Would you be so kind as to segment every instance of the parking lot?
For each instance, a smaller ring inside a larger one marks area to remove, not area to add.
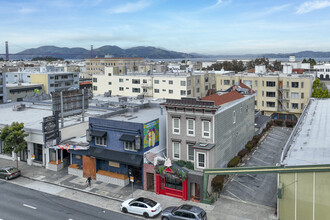
[[[234,198],[240,201],[252,202],[257,204],[271,207],[275,207],[276,203],[277,189],[277,174],[273,173],[267,174],[246,174],[234,175],[225,186],[221,194],[227,196]],[[279,163],[282,150],[293,129],[284,127],[274,127],[263,140],[242,166],[248,167],[269,166],[274,166]]]

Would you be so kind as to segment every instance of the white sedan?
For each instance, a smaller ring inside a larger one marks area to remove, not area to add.
[[[131,213],[135,214],[142,215],[146,218],[153,217],[159,214],[162,210],[161,205],[158,203],[150,199],[141,197],[140,198],[134,199],[129,199],[123,202],[120,207],[121,211],[125,213]]]

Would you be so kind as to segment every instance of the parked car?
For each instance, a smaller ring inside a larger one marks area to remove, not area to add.
[[[151,217],[153,217],[159,214],[162,210],[161,205],[158,203],[150,199],[141,197],[140,198],[134,199],[129,199],[123,202],[120,207],[121,211],[125,213],[131,213],[135,214],[142,215],[146,218]]]
[[[21,171],[14,167],[4,167],[6,168],[1,168],[0,171],[0,178],[3,178],[7,180],[15,178],[21,175]]]
[[[162,219],[163,220],[186,220],[190,219],[207,220],[207,216],[206,212],[202,209],[196,206],[189,205],[185,204],[178,207],[169,207],[163,210],[162,215],[161,213]]]

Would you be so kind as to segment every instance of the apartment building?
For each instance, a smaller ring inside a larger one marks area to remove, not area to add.
[[[303,74],[294,74],[272,73],[257,74],[253,73],[251,74],[245,73],[237,74],[227,73],[229,74],[216,75],[216,90],[226,90],[228,89],[237,83],[243,83],[253,89],[256,94],[255,105],[255,109],[262,112],[266,115],[272,116],[272,118],[277,118],[285,120],[290,119],[296,120],[300,116],[312,93],[312,84],[315,78],[313,75]]]
[[[66,90],[70,88],[79,88],[79,74],[75,72],[48,72],[46,73],[32,73],[30,76],[30,80],[32,84],[41,84],[44,86],[44,90],[48,95],[52,92]]]
[[[5,103],[7,102],[6,95],[6,75],[0,71],[0,104]]]
[[[129,72],[133,72],[138,71],[138,66],[139,66],[144,63],[144,58],[87,58],[86,60],[85,58],[86,71],[84,77],[85,78],[92,78],[93,73],[94,74],[98,74],[106,72],[104,71],[105,67],[119,67],[119,73]]]
[[[315,65],[314,68],[314,69],[316,73],[317,78],[319,78],[321,80],[330,80],[330,63],[326,63],[326,64],[319,65]]]
[[[158,73],[131,73],[121,74],[119,67],[105,67],[105,74],[99,75],[100,74],[93,75],[93,93],[98,94],[103,94],[108,92],[112,95],[127,96],[134,96],[143,95],[147,97],[160,98],[168,98],[179,99],[182,97],[201,97],[205,96],[208,90],[215,87],[215,73],[170,73],[166,72]]]

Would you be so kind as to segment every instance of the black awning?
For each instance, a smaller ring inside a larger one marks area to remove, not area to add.
[[[118,139],[121,141],[134,142],[135,140],[135,136],[133,135],[124,134]]]
[[[127,153],[110,150],[94,147],[90,147],[87,154],[88,156],[92,156],[98,159],[113,161],[137,167],[140,167],[142,163],[143,157],[142,155],[133,154],[131,153]]]
[[[91,136],[98,137],[102,137],[106,136],[106,132],[102,131],[98,131],[92,130],[90,134]]]

